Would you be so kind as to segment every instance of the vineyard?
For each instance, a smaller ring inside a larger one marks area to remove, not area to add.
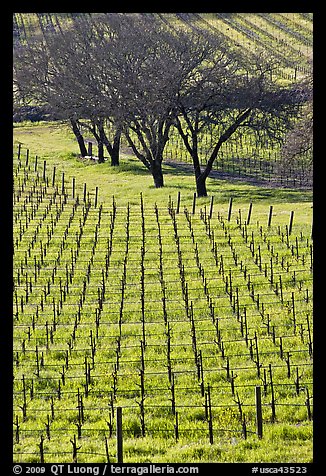
[[[116,197],[101,202],[99,186],[91,190],[87,184],[32,155],[19,146],[14,158],[14,350],[14,462],[117,462],[117,409],[122,409],[122,431],[125,462],[246,461],[246,451],[260,451],[261,461],[310,461],[313,417],[312,364],[313,350],[312,289],[313,248],[311,218],[298,219],[297,208],[288,213],[276,213],[272,203],[257,214],[254,201],[241,210],[231,197],[226,210],[211,196],[205,202],[184,198],[180,192],[165,202],[146,203],[141,193],[137,203],[121,205]],[[274,441],[283,453],[276,453]]]
[[[313,15],[309,13],[166,13],[162,14],[156,13],[138,14],[152,17],[157,16],[171,29],[181,27],[187,29],[208,29],[227,40],[229,44],[244,49],[247,55],[251,54],[257,46],[265,49],[279,60],[279,66],[275,73],[285,80],[294,80],[303,73],[308,73],[308,61],[312,54],[312,25]],[[18,42],[24,42],[34,35],[45,35],[49,32],[59,32],[72,25],[79,14],[37,13],[24,14],[16,12],[13,17],[14,39]]]

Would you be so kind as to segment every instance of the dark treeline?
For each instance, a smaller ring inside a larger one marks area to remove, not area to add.
[[[15,43],[14,52],[14,107],[38,105],[54,117],[68,122],[78,142],[81,156],[87,156],[87,150],[83,131],[87,130],[94,138],[98,146],[98,162],[104,162],[105,148],[110,157],[112,166],[119,165],[120,142],[123,134],[134,154],[151,173],[156,187],[164,187],[164,179],[162,170],[163,154],[172,129],[178,132],[187,152],[191,156],[198,196],[207,196],[206,181],[224,143],[239,131],[254,133],[258,143],[264,144],[268,139],[281,144],[286,134],[293,129],[293,125],[304,103],[310,98],[305,84],[298,82],[291,86],[281,86],[272,74],[277,62],[260,51],[249,56],[230,44],[218,33],[198,28],[186,29],[171,28],[156,15],[107,13],[86,14],[70,15],[71,26],[50,29],[42,28],[42,35],[32,36],[27,41]],[[212,146],[204,166],[199,147],[202,136],[209,132],[212,138]],[[296,144],[298,134],[294,131],[289,137]],[[291,156],[291,147],[287,151]]]

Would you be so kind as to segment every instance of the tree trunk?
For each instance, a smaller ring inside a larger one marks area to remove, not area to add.
[[[119,166],[119,147],[117,150],[114,146],[112,149],[111,160],[111,166]]]
[[[163,174],[162,169],[162,161],[161,161],[157,159],[153,161],[152,161],[150,169],[154,180],[155,188],[160,188],[164,186]]]
[[[100,140],[98,142],[98,163],[104,163],[104,151],[103,142],[104,141]]]
[[[200,163],[198,155],[197,142],[197,140],[193,140],[193,145],[194,143],[191,153],[192,158],[196,183],[196,189],[197,197],[206,197],[207,195],[206,182],[206,177],[201,171]]]
[[[111,166],[118,166],[119,164],[120,143],[121,137],[121,131],[117,131],[114,137],[112,150],[111,157]]]
[[[98,131],[98,135],[96,132],[96,125],[94,125],[94,135],[97,141],[98,147],[98,163],[104,163],[104,144],[106,136],[105,134],[103,125],[104,123],[103,119],[100,119],[97,124]]]
[[[77,140],[79,147],[81,155],[84,157],[87,155],[87,151],[83,137],[77,124],[77,121],[73,119],[70,119],[70,121],[72,128],[74,134]]]
[[[205,197],[207,196],[206,181],[206,177],[201,174],[197,177],[196,178],[196,185],[197,197]]]
[[[122,133],[120,128],[117,128],[114,137],[112,146],[104,130],[104,126],[103,123],[98,126],[101,138],[102,138],[103,143],[106,147],[111,159],[111,166],[118,166],[119,164],[120,145],[121,135]]]

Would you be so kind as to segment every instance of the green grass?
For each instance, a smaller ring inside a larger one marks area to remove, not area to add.
[[[177,167],[170,165],[163,165],[165,186],[161,189],[155,189],[152,177],[142,163],[133,156],[123,153],[120,167],[111,167],[109,161],[102,164],[97,164],[92,161],[78,158],[78,147],[73,135],[66,125],[58,123],[42,123],[31,125],[27,123],[14,127],[14,141],[22,143],[23,147],[30,149],[31,157],[37,155],[41,161],[46,159],[50,177],[54,166],[58,167],[70,177],[74,177],[81,188],[86,181],[89,190],[94,192],[96,186],[99,186],[99,201],[108,202],[114,196],[121,206],[139,203],[139,195],[143,194],[145,205],[152,206],[156,203],[167,203],[169,195],[176,204],[178,190],[180,191],[182,203],[191,203],[195,189],[195,180],[192,171],[180,171]],[[259,187],[238,179],[228,181],[223,179],[207,178],[207,186],[209,197],[198,199],[198,206],[208,205],[213,194],[214,200],[224,210],[231,196],[235,200],[234,209],[242,208],[251,201],[255,202],[254,212],[257,205],[262,205],[275,204],[275,214],[279,208],[284,213],[291,211],[293,203],[302,203],[298,212],[303,216],[307,214],[312,201],[312,191],[287,188],[279,188],[266,186]]]

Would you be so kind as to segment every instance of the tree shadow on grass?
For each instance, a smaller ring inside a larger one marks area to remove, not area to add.
[[[242,201],[251,201],[258,200],[269,201],[274,203],[279,202],[308,202],[312,201],[312,193],[308,191],[303,192],[299,190],[280,189],[274,188],[268,189],[257,186],[251,186],[250,189],[244,187],[243,189],[233,188],[231,182],[228,187],[225,183],[221,189],[217,191],[220,200],[227,200],[232,197]]]
[[[275,186],[266,181],[258,180],[245,176],[241,177],[216,171],[212,171],[207,180],[207,188],[209,196],[215,195],[220,202],[227,201],[232,197],[242,201],[260,200],[277,202],[281,201],[296,202],[305,202],[312,201],[312,191],[299,189]],[[164,188],[169,189],[183,190],[187,195],[195,192],[195,179],[192,164],[183,163],[166,160],[163,164],[163,175],[166,179]],[[130,174],[136,177],[148,177],[152,179],[150,171],[134,156],[124,153],[121,157],[119,166],[115,167],[111,166],[109,158],[104,164],[100,164],[103,174]],[[156,189],[153,183],[148,187],[151,189]],[[173,177],[177,180],[173,183]],[[186,179],[184,181],[180,180],[182,178]]]
[[[118,166],[112,166],[110,157],[105,157],[105,162],[100,164],[99,164],[97,160],[87,159],[81,158],[79,154],[72,154],[73,158],[83,165],[86,166],[96,166],[100,167],[103,174],[114,174],[129,173],[135,175],[151,176],[150,171],[138,160],[134,158],[128,156],[124,156],[120,157],[120,162]]]
[[[244,201],[257,200],[266,200],[296,202],[307,202],[312,201],[312,190],[309,188],[293,188],[276,185],[265,180],[259,180],[246,176],[239,177],[238,174],[236,176],[230,173],[225,173],[213,170],[209,176],[207,182],[207,190],[209,195],[218,195],[219,200],[229,200],[230,196]],[[193,169],[191,164],[167,161],[164,168],[165,174],[175,176],[192,176],[195,182]],[[168,185],[172,188],[184,188],[188,189],[195,188],[190,185],[178,184],[180,185]]]

